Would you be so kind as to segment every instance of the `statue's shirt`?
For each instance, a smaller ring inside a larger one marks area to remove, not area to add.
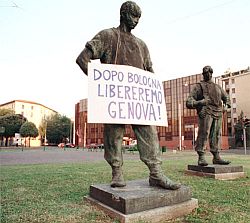
[[[206,109],[207,113],[215,117],[216,118],[220,116],[222,112],[222,99],[224,95],[220,86],[211,81],[207,82],[202,81],[200,84],[201,84],[203,95],[206,99],[207,96],[210,100],[210,102],[206,107]]]
[[[191,105],[191,101],[193,100],[197,101],[201,100],[205,98],[209,98],[210,99],[210,103],[209,104],[205,106],[206,112],[206,113],[211,115],[212,116],[217,119],[221,117],[222,115],[223,107],[222,100],[224,104],[230,105],[230,101],[228,96],[226,92],[221,88],[221,86],[211,81],[206,82],[204,81],[199,82],[201,83],[196,84],[194,88],[192,90],[187,100]],[[197,111],[199,115],[199,111],[200,113],[202,107],[197,107]]]
[[[87,48],[92,51],[92,59],[100,59],[101,63],[111,64],[128,65],[136,67],[141,69],[148,70],[152,67],[152,64],[147,46],[142,40],[136,37],[132,34],[127,32],[120,31],[119,28],[112,28],[110,29],[106,29],[99,32],[91,41],[87,42],[86,47]]]

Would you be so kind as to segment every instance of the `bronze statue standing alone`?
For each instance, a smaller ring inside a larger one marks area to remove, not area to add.
[[[206,144],[209,136],[210,151],[213,155],[213,164],[227,165],[231,162],[229,161],[222,160],[219,154],[220,146],[221,129],[222,121],[222,114],[226,109],[231,107],[229,97],[223,89],[219,85],[214,83],[212,80],[213,69],[209,66],[205,66],[203,69],[203,80],[194,87],[191,92],[187,99],[186,104],[187,108],[192,109],[196,109],[198,116],[199,120],[198,129],[198,134],[195,147],[199,157],[198,160],[198,165],[203,166],[209,165],[205,159],[205,154]]]
[[[147,46],[142,40],[134,36],[131,32],[137,25],[141,16],[141,10],[137,4],[131,1],[124,2],[120,9],[120,23],[119,27],[102,30],[90,41],[86,43],[85,47],[76,60],[77,63],[86,75],[88,74],[87,66],[91,59],[100,59],[101,63],[111,64],[128,65],[152,72],[153,73],[152,64]],[[143,125],[132,125],[132,127],[137,139],[140,158],[147,166],[150,172],[149,179],[149,184],[152,186],[159,186],[163,188],[174,190],[180,188],[181,185],[172,181],[165,176],[161,168],[161,160],[159,157],[159,143],[156,128],[155,126]],[[125,130],[125,124],[104,124],[104,144],[105,152],[104,156],[106,160],[112,168],[112,178],[111,187],[122,187],[126,185],[124,180],[122,168],[123,164],[122,149],[122,143]]]

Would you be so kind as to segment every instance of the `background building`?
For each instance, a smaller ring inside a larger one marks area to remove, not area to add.
[[[250,119],[250,99],[249,94],[250,72],[250,66],[246,69],[235,72],[231,72],[229,71],[225,72],[225,74],[220,77],[221,81],[225,83],[225,87],[226,91],[230,96],[232,108],[228,114],[228,124],[230,145],[235,146],[235,141],[234,143],[235,135],[235,130],[234,126],[235,126],[242,111],[244,114],[245,118],[246,118]]]
[[[239,116],[242,110],[246,117],[250,118],[250,96],[249,92],[250,74],[250,67],[247,68],[247,69],[234,72],[227,71],[225,74],[221,76],[221,80],[225,83],[225,88],[227,92],[230,96],[232,107],[231,111],[228,117],[228,122],[231,128],[232,127],[235,125]],[[230,132],[233,136],[234,130],[233,128],[232,128],[232,133]]]
[[[41,104],[35,102],[23,100],[14,100],[0,105],[0,109],[4,108],[13,110],[15,114],[22,114],[29,122],[33,122],[36,126],[38,128],[44,118],[48,117],[57,113],[56,111],[45,106]],[[40,146],[41,144],[40,137],[38,136],[37,138],[30,141],[30,146]]]
[[[198,119],[195,109],[187,109],[185,103],[190,92],[194,85],[202,79],[202,74],[193,75],[163,82],[166,104],[168,120],[168,127],[157,126],[159,140],[161,146],[165,146],[168,148],[172,148],[176,149],[178,147],[182,149],[192,149],[197,135],[198,125]],[[103,143],[103,124],[93,124],[87,123],[87,99],[84,99],[75,105],[75,126],[76,130],[75,143],[80,146],[84,146],[92,144],[92,143],[99,144]],[[227,117],[224,113],[222,132],[222,148],[224,149],[228,148],[228,136]],[[126,130],[124,136],[124,143],[128,142],[130,141],[125,139],[135,139],[135,136],[130,125],[126,125]],[[222,85],[221,79],[215,77],[214,81]]]

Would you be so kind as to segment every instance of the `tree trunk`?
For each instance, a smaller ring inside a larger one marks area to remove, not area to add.
[[[2,135],[1,138],[1,142],[0,146],[4,145],[3,144],[4,137]]]
[[[5,145],[7,148],[8,144],[8,138],[10,137],[6,137]]]

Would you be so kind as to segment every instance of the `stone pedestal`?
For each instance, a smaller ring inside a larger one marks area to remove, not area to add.
[[[245,174],[243,170],[243,166],[222,165],[210,165],[206,166],[192,165],[188,165],[188,167],[186,171],[187,174],[192,175],[200,176],[204,177],[208,177],[221,180],[230,180],[240,178],[245,176]]]
[[[93,185],[90,188],[90,195],[86,199],[93,204],[104,211],[108,215],[125,223],[138,221],[139,220],[145,220],[151,222],[158,222],[179,217],[189,213],[194,209],[198,207],[198,203],[197,199],[192,199],[191,194],[191,190],[186,185],[177,190],[168,190],[156,187],[149,186],[148,180],[143,180],[127,181],[127,186],[122,188],[112,188],[109,184]]]

